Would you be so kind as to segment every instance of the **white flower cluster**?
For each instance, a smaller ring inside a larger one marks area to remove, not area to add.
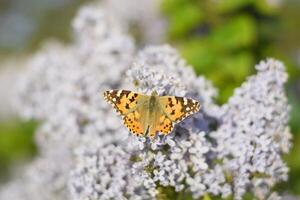
[[[281,62],[271,59],[267,61],[263,61],[256,67],[258,74],[249,78],[240,88],[236,89],[234,94],[229,100],[229,102],[220,109],[222,123],[217,131],[210,135],[216,140],[217,144],[215,148],[218,153],[218,159],[222,160],[225,171],[233,177],[233,187],[234,196],[240,199],[248,187],[246,186],[251,186],[255,193],[262,199],[266,196],[272,186],[279,181],[287,179],[288,168],[280,157],[282,153],[288,153],[290,146],[289,142],[291,137],[287,125],[289,117],[289,109],[283,86],[287,79],[287,75]]]
[[[176,133],[153,142],[147,141],[143,138],[125,137],[129,134],[124,127],[118,129],[117,134],[122,135],[124,139],[114,140],[113,144],[118,145],[118,152],[122,150],[126,156],[118,159],[125,159],[122,163],[117,165],[120,170],[114,170],[118,173],[123,173],[116,176],[124,178],[129,186],[144,195],[139,197],[145,199],[157,196],[156,182],[160,182],[161,186],[174,186],[178,192],[184,188],[183,182],[188,176],[192,182],[193,178],[189,176],[189,167],[192,166],[194,171],[203,171],[208,170],[208,165],[206,164],[204,154],[208,152],[210,144],[206,140],[204,131],[209,131],[210,118],[203,114],[199,113],[197,118],[186,120],[175,139]],[[180,59],[176,51],[168,46],[160,46],[156,47],[149,47],[139,53],[135,61],[136,65],[127,72],[128,79],[119,87],[131,87],[130,82],[136,84],[141,92],[149,93],[155,90],[160,94],[181,95],[189,94],[191,96],[202,98],[204,105],[212,102],[212,98],[216,93],[209,82],[202,77],[196,77],[191,68],[187,67],[182,59]],[[78,161],[77,167],[72,171],[71,182],[71,188],[74,199],[82,199],[86,196],[103,199],[112,198],[113,194],[123,195],[122,198],[128,196],[128,190],[123,186],[113,185],[114,193],[106,183],[111,178],[111,182],[115,182],[113,177],[104,177],[100,181],[97,177],[104,172],[102,167],[96,167],[85,161],[97,162],[101,161],[101,165],[107,165],[116,148],[111,149],[111,146],[103,145],[92,136],[83,137],[88,141],[85,145],[81,145],[76,150]],[[152,178],[144,169],[148,167],[155,168]],[[140,188],[136,186],[135,176],[143,183],[144,187]],[[110,125],[120,127],[121,122],[118,118],[114,123],[106,122]],[[90,188],[85,186],[91,184],[98,189],[91,192]],[[111,191],[109,194],[103,193],[103,187],[106,187],[107,191]],[[190,93],[188,87],[196,88]],[[135,196],[130,195],[128,198],[136,199]],[[107,152],[109,147],[109,154],[103,154],[103,152]],[[197,87],[196,83],[204,83]],[[116,163],[110,164],[112,169]],[[207,94],[200,97],[199,93]],[[163,147],[170,148],[167,152]],[[191,164],[187,164],[186,160],[191,162]],[[113,196],[115,198],[121,198],[120,196]],[[189,79],[185,83],[184,79]],[[185,160],[184,155],[188,156]],[[119,189],[118,193],[115,189]]]
[[[156,44],[161,42],[165,34],[166,30],[166,20],[161,16],[160,11],[160,4],[163,2],[160,0],[126,0],[126,3],[124,3],[124,0],[103,0],[103,3],[108,13],[112,13],[118,20],[123,29],[128,31],[135,35],[138,41],[137,42],[143,45],[150,44]]]
[[[69,174],[74,164],[74,155],[73,150],[88,134],[95,138],[102,143],[107,143],[118,138],[117,117],[109,110],[107,105],[102,98],[103,89],[119,86],[125,68],[130,64],[134,50],[134,46],[131,38],[123,34],[113,23],[100,7],[89,6],[82,8],[74,21],[75,43],[67,47],[54,43],[48,44],[27,63],[27,69],[18,81],[15,102],[15,107],[24,118],[32,118],[42,121],[42,125],[36,135],[38,146],[40,150],[39,157],[24,170],[24,174],[19,176],[17,181],[5,187],[0,195],[1,199],[66,199],[69,193],[67,187]],[[14,197],[7,196],[7,190],[15,190]],[[106,122],[100,119],[106,119]]]
[[[192,193],[195,198],[202,196],[209,190],[215,195],[222,194],[224,197],[231,193],[229,185],[225,182],[225,178],[219,167],[213,168],[209,167],[210,156],[213,156],[212,145],[206,138],[207,134],[211,131],[211,127],[216,124],[217,120],[212,116],[208,115],[209,111],[215,111],[220,108],[212,102],[217,93],[210,83],[202,77],[197,77],[190,67],[185,64],[185,61],[180,58],[176,51],[168,46],[158,46],[156,47],[149,47],[142,51],[137,57],[135,66],[128,71],[129,80],[137,84],[141,92],[148,94],[155,90],[161,95],[166,95],[185,96],[199,100],[203,106],[203,110],[177,125],[173,133],[165,137],[159,137],[156,141],[140,140],[139,146],[141,150],[138,156],[141,161],[134,164],[134,171],[141,171],[148,167],[152,169],[148,177],[152,182],[157,183],[162,186],[172,186],[176,192],[188,189]]]
[[[18,83],[15,105],[22,116],[43,121],[36,135],[40,151],[39,156],[25,168],[23,174],[0,190],[0,199],[22,200],[51,199],[91,200],[96,199],[155,199],[171,188],[173,194],[192,195],[195,199],[207,195],[241,199],[246,191],[251,191],[259,199],[278,199],[277,193],[271,193],[272,186],[287,178],[288,169],[280,156],[290,150],[290,136],[287,124],[289,116],[289,109],[283,87],[287,78],[282,63],[272,60],[261,62],[256,68],[259,72],[250,78],[239,88],[226,104],[221,107],[215,104],[214,99],[217,95],[217,90],[203,76],[197,76],[173,48],[167,45],[147,47],[135,55],[134,42],[125,34],[116,17],[107,14],[101,5],[90,5],[81,9],[73,24],[75,35],[74,44],[67,46],[50,43],[27,63],[28,68]],[[161,95],[170,95],[183,96],[199,100],[202,106],[201,111],[176,125],[174,131],[167,136],[158,135],[154,142],[147,138],[139,138],[129,133],[111,107],[102,98],[103,90],[118,89],[130,89],[147,94],[155,90]]]
[[[56,150],[52,152],[52,155],[43,155],[35,159],[32,163],[28,164],[22,172],[17,172],[14,176],[15,179],[6,185],[2,186],[0,192],[0,199],[7,200],[9,199],[14,200],[36,200],[40,199],[47,200],[51,200],[55,199],[60,200],[68,199],[69,193],[66,187],[66,181],[68,177],[68,172],[70,167],[70,163],[71,156],[65,152],[67,151],[63,147],[55,146]]]

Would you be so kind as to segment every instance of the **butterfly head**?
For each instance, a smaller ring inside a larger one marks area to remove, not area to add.
[[[158,96],[158,94],[156,90],[154,90],[151,94],[151,96]]]

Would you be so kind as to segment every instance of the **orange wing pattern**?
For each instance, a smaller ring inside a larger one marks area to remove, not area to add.
[[[140,113],[136,110],[128,114],[123,118],[123,122],[125,126],[129,129],[129,131],[135,134],[136,135],[140,136],[144,134],[144,130],[143,125],[141,122],[141,117]]]
[[[123,118],[123,122],[125,126],[129,129],[129,131],[137,135],[142,135],[144,132],[143,124],[141,122],[141,116],[138,110],[137,109],[141,102],[143,101],[142,98],[146,96],[129,91],[123,90],[110,90],[112,91],[108,91],[104,92],[104,99],[111,104],[115,109]]]
[[[140,102],[140,100],[144,95],[125,90],[112,90],[104,92],[104,99],[112,105],[116,110],[119,114],[124,115],[129,113],[135,110],[137,106]]]
[[[160,132],[166,135],[172,132],[172,131],[174,127],[174,123],[177,123],[181,121],[185,118],[194,113],[198,112],[200,108],[200,103],[192,99],[188,99],[183,97],[168,96],[164,96],[162,97],[158,97],[159,105],[156,111],[157,113],[156,112],[155,122],[152,122],[152,125],[150,129],[150,138],[154,138],[156,134],[156,132]]]
[[[170,133],[173,129],[173,124],[171,120],[166,116],[165,115],[161,115],[159,119],[158,126],[156,127],[157,131],[158,131],[166,135]]]
[[[188,116],[197,112],[200,110],[200,104],[199,102],[192,99],[182,97],[168,96],[164,96],[159,98],[159,102],[161,106],[161,108],[164,114],[172,121],[177,123],[181,121]]]

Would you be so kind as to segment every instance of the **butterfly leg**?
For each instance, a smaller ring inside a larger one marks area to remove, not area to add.
[[[156,135],[156,131],[155,127],[151,126],[150,128],[149,126],[149,132],[148,133],[150,138],[153,139],[154,139]]]

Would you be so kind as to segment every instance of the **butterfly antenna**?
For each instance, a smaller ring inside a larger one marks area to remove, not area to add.
[[[148,135],[150,126],[148,126],[144,134],[144,135],[147,139]]]

